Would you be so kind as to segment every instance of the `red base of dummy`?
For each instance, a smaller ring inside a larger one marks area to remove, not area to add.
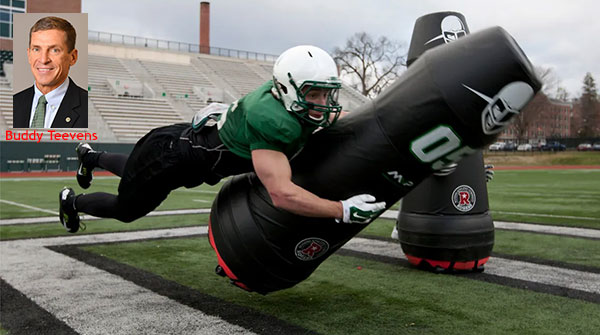
[[[421,258],[409,255],[406,255],[408,261],[413,265],[422,268],[430,269],[436,271],[451,271],[455,270],[462,271],[468,271],[481,272],[484,270],[483,266],[489,259],[489,257],[482,259],[470,261],[463,261],[459,262],[434,260]]]

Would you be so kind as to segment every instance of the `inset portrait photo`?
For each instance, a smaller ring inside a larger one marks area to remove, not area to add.
[[[24,13],[14,14],[13,65],[13,128],[88,128],[88,51],[88,22],[87,13]]]

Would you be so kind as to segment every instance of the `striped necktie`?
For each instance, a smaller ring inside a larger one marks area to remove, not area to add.
[[[44,128],[45,117],[45,113],[47,102],[47,101],[44,95],[42,95],[39,99],[36,107],[35,112],[32,123],[31,128]]]

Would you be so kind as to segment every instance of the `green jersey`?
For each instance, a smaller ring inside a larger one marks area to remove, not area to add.
[[[304,125],[293,115],[284,108],[283,104],[272,95],[273,82],[269,81],[257,89],[231,104],[227,112],[221,115],[218,125],[220,138],[230,151],[237,155],[247,159],[251,159],[251,151],[258,149],[268,149],[282,152],[289,158],[296,154],[305,144],[309,135],[318,127],[310,125]]]

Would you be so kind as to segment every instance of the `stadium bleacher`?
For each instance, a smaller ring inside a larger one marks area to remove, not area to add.
[[[124,65],[116,57],[110,57],[93,55],[89,55],[88,62],[88,89],[90,94],[108,96],[113,94],[108,84],[107,79],[137,80]]]
[[[252,91],[265,82],[265,78],[260,76],[247,65],[245,61],[234,59],[218,59],[214,57],[199,57],[197,58],[215,73],[222,78],[235,90],[235,94],[239,97],[243,96]]]
[[[3,120],[0,123],[4,123],[7,127],[12,127],[13,121],[13,109],[12,111],[13,101],[12,102],[13,97],[12,88],[7,84],[5,85],[0,85],[0,113]]]
[[[99,42],[90,42],[88,65],[88,79],[90,131],[97,132],[99,142],[133,143],[154,128],[191,119],[191,115],[211,102],[222,102],[229,103],[243,96],[271,78],[272,62],[165,50],[160,51],[161,57],[148,58],[146,47],[124,47],[118,44]],[[12,128],[12,88],[8,82],[0,83],[0,126],[2,130]],[[340,92],[340,99],[345,110],[353,110],[368,100],[353,89],[345,88]],[[136,96],[127,96],[115,91],[111,82],[135,83],[142,87],[144,93]],[[173,62],[168,60],[170,56],[183,56],[189,58],[189,62]],[[93,53],[95,43],[105,48],[112,48],[112,52]],[[12,60],[12,52],[3,51],[0,55],[2,59]],[[216,100],[208,96],[217,91]],[[207,90],[209,95],[198,94]],[[5,139],[4,130],[1,138]]]
[[[5,76],[4,67],[5,66],[3,66],[5,62],[9,62],[12,63],[13,59],[13,51],[9,50],[0,50],[0,76]]]
[[[140,60],[141,65],[154,77],[156,81],[162,85],[164,92],[174,99],[182,101],[195,111],[199,110],[206,106],[206,101],[204,101],[194,93],[193,88],[195,86],[207,87],[214,88],[214,86],[204,74],[196,70],[192,65],[174,64],[162,62]]]
[[[156,99],[144,99],[90,95],[90,99],[94,106],[120,142],[135,142],[149,131],[154,128],[174,123],[183,122],[183,118],[173,108],[166,100]]]
[[[183,117],[173,108],[167,100],[142,97],[129,97],[121,96],[111,88],[109,81],[116,81],[141,82],[120,59],[114,57],[94,55],[90,54],[88,63],[89,85],[89,99],[94,108],[119,142],[135,142],[151,129],[169,124],[183,121]]]

